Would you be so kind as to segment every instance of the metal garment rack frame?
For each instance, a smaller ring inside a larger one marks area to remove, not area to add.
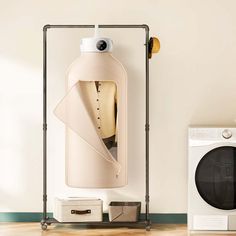
[[[95,25],[50,25],[48,24],[43,27],[43,217],[41,221],[41,226],[42,230],[46,230],[48,225],[51,225],[52,223],[63,224],[71,224],[92,226],[101,227],[142,227],[149,231],[151,228],[151,224],[149,212],[149,203],[150,199],[149,194],[149,26],[145,24],[137,25],[99,25],[99,28],[115,28],[144,29],[145,31],[145,86],[146,84],[145,91],[145,131],[145,219],[137,222],[111,222],[104,220],[101,222],[58,222],[56,219],[47,217],[47,33],[48,29],[69,28],[95,28]]]

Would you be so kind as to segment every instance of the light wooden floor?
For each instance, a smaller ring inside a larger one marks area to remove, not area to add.
[[[133,229],[121,228],[117,229],[113,228],[114,229],[108,229],[82,228],[77,226],[65,225],[59,225],[49,226],[48,231],[42,231],[39,223],[0,223],[0,236],[73,236],[77,235],[88,236],[130,236],[134,235],[137,236],[147,235],[154,236],[185,236],[190,235],[187,231],[186,225],[153,225],[152,229],[148,232],[143,229]],[[196,236],[206,236],[219,235],[215,233],[209,234],[204,234],[190,234]],[[222,236],[228,235],[230,234],[219,234]],[[236,233],[231,233],[231,235],[236,235]]]

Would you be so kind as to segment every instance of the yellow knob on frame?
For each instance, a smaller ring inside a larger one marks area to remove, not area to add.
[[[151,37],[149,41],[149,59],[151,58],[153,53],[158,53],[160,49],[160,43],[159,39],[155,37]]]

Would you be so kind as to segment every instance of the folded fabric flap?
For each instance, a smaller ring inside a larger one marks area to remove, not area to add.
[[[78,81],[68,92],[65,96],[55,108],[54,113],[63,123],[75,132],[93,149],[103,158],[114,165],[118,175],[121,169],[121,165],[119,163],[110,153],[103,142],[103,141],[98,134],[91,118],[80,95],[80,87]]]

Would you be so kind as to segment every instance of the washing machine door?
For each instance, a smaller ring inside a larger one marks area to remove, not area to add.
[[[195,181],[197,189],[201,197],[210,205],[219,209],[228,210],[236,209],[236,148],[231,146],[224,146],[213,149],[209,152],[203,156],[197,167],[195,175]]]

